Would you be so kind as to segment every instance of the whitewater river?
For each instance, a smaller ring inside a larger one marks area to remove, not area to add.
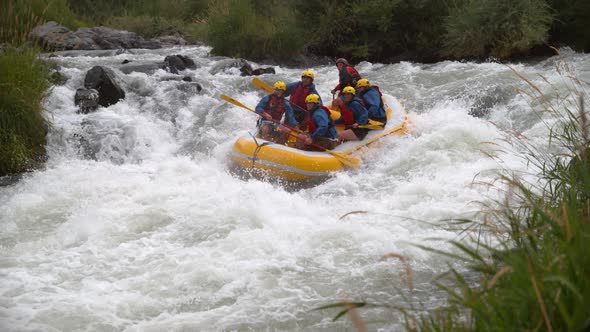
[[[25,175],[19,182],[0,188],[0,322],[1,331],[327,331],[355,330],[347,317],[331,322],[338,310],[313,310],[344,299],[403,306],[412,305],[434,308],[445,303],[445,298],[430,282],[449,269],[448,260],[417,248],[416,244],[451,250],[448,240],[466,241],[471,233],[449,225],[449,218],[473,217],[479,209],[477,202],[498,198],[497,192],[479,182],[492,181],[500,168],[527,173],[521,151],[501,141],[511,132],[520,133],[528,143],[543,149],[547,144],[547,129],[542,118],[515,89],[527,87],[507,66],[495,63],[446,62],[430,65],[403,63],[389,65],[362,63],[356,68],[385,92],[399,98],[411,115],[412,129],[408,136],[386,138],[362,155],[362,169],[340,173],[316,187],[291,192],[268,182],[238,179],[227,172],[228,154],[236,137],[254,129],[256,116],[219,100],[219,94],[227,94],[253,107],[263,95],[235,67],[211,74],[224,58],[209,56],[209,47],[194,47],[128,53],[111,56],[52,57],[69,79],[65,85],[51,88],[45,100],[46,116],[51,125],[48,141],[49,160],[44,168]],[[85,73],[96,64],[114,68],[128,96],[120,103],[88,115],[78,114],[73,101],[76,88],[82,87]],[[184,72],[204,87],[200,93],[176,76],[159,69],[153,74],[120,72],[123,59],[140,65],[160,62],[169,54],[184,54],[195,60],[199,68]],[[402,323],[400,313],[383,307],[359,311],[370,330],[389,331],[398,329]],[[555,72],[555,58],[513,66],[539,85],[544,77],[559,88],[565,83]],[[338,77],[335,66],[312,67],[320,94],[327,101]],[[565,56],[581,79],[590,80],[590,56],[568,52]],[[304,68],[290,69],[275,66],[277,74],[259,76],[267,82],[298,80]],[[413,270],[413,293],[402,279],[404,265],[397,259],[379,260],[388,253],[403,255]],[[364,212],[338,219],[346,213],[359,210]]]

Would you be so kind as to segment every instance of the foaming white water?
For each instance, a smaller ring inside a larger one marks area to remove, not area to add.
[[[99,57],[56,58],[70,78],[65,86],[53,88],[47,100],[47,116],[53,125],[49,137],[49,161],[46,168],[32,173],[13,186],[0,188],[0,240],[2,244],[0,299],[3,330],[157,331],[170,330],[336,330],[349,326],[347,321],[330,322],[335,312],[312,310],[344,298],[394,304],[402,301],[397,290],[406,288],[400,277],[404,265],[394,260],[380,261],[381,256],[393,252],[406,258],[414,270],[415,300],[434,307],[444,301],[434,293],[429,279],[447,270],[447,262],[412,245],[418,244],[451,250],[444,239],[461,239],[463,235],[447,227],[445,219],[474,216],[479,207],[475,202],[496,195],[479,182],[492,181],[499,166],[522,172],[527,169],[516,151],[499,141],[509,129],[524,133],[536,144],[543,144],[546,133],[539,118],[513,89],[524,85],[504,65],[445,62],[433,65],[402,64],[388,65],[364,63],[357,68],[383,90],[404,99],[414,127],[407,137],[385,139],[363,154],[362,170],[339,173],[320,186],[295,192],[257,180],[244,181],[230,176],[225,165],[233,139],[253,129],[256,116],[222,103],[217,96],[224,92],[253,107],[263,95],[250,86],[250,78],[238,76],[235,68],[212,75],[210,70],[224,59],[208,57],[206,46]],[[87,69],[99,64],[114,67],[127,93],[126,100],[88,115],[77,114],[72,98]],[[125,58],[141,64],[162,61],[165,54],[188,54],[201,67],[185,72],[204,87],[200,94],[188,88],[176,76],[164,72],[124,74],[117,69]],[[375,308],[361,313],[374,327],[392,331],[399,323],[397,313]],[[316,83],[325,102],[338,77],[334,67],[315,67]],[[261,77],[268,82],[297,80],[302,69],[276,68],[278,74]],[[524,73],[554,76],[546,64],[515,66]],[[573,62],[588,75],[588,56],[574,55]],[[483,111],[479,118],[469,115],[474,109]],[[496,154],[502,165],[486,155]]]

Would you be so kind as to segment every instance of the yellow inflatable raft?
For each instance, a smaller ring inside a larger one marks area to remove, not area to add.
[[[231,153],[231,170],[237,173],[292,183],[320,182],[324,180],[333,172],[341,171],[346,168],[337,158],[327,152],[305,151],[292,147],[295,141],[291,140],[286,145],[278,144],[251,136],[245,136],[237,139],[233,146]],[[393,97],[384,95],[383,99],[386,109],[388,120],[384,130],[371,130],[364,140],[346,142],[338,146],[332,151],[344,154],[351,154],[358,150],[371,144],[383,137],[392,135],[399,136],[407,134],[409,123],[406,113],[401,104]]]

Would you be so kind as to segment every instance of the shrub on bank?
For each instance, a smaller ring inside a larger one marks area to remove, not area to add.
[[[456,0],[454,6],[450,8],[446,21],[446,32],[443,39],[444,49],[443,54],[458,58],[467,57],[482,57],[490,55],[501,58],[506,58],[516,54],[526,53],[533,46],[544,43],[548,36],[548,32],[552,22],[552,17],[549,6],[543,1],[517,0],[491,0],[487,1],[467,0]]]
[[[208,22],[209,26],[208,41],[213,48],[213,53],[237,57],[245,57],[257,60],[273,58],[289,57],[300,52],[303,42],[299,29],[296,24],[291,7],[287,5],[282,5],[283,1],[278,0],[266,2],[262,1],[238,0],[223,0],[225,1],[210,2],[208,10]]]

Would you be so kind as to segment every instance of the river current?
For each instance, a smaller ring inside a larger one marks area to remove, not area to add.
[[[547,149],[550,116],[533,110],[537,103],[518,92],[528,86],[505,65],[497,63],[445,62],[429,65],[404,62],[396,64],[362,63],[355,67],[366,78],[403,102],[412,122],[411,132],[405,137],[386,137],[362,154],[363,165],[359,171],[345,171],[314,187],[293,191],[265,181],[233,177],[228,170],[228,154],[236,138],[253,131],[257,116],[219,100],[222,93],[253,107],[264,94],[250,85],[251,77],[241,77],[236,67],[211,74],[225,58],[211,56],[206,45],[158,50],[136,50],[108,56],[85,55],[51,57],[68,79],[65,85],[52,87],[45,100],[46,116],[51,125],[47,147],[49,158],[44,168],[29,173],[15,183],[0,189],[0,326],[3,331],[325,331],[354,330],[347,316],[333,322],[337,309],[313,310],[318,307],[344,300],[434,308],[446,302],[430,281],[449,270],[449,261],[415,245],[453,251],[447,240],[466,241],[471,234],[451,225],[451,218],[477,218],[481,203],[500,198],[502,194],[484,183],[493,181],[501,169],[535,178],[520,150],[503,140],[516,135],[538,149]],[[84,74],[96,64],[113,68],[127,95],[123,101],[90,114],[78,114],[74,101],[75,90],[83,85]],[[136,64],[154,64],[170,54],[181,54],[191,57],[199,67],[176,76],[160,69],[151,74],[121,72],[123,59]],[[555,70],[556,57],[529,63],[515,63],[510,66],[542,88],[548,81],[560,90],[568,84]],[[380,307],[359,311],[370,330],[395,331],[403,324],[398,311]],[[331,100],[330,90],[337,84],[337,70],[333,65],[313,67],[316,86],[325,101]],[[590,56],[565,50],[562,56],[582,81],[590,81]],[[259,76],[267,82],[298,80],[303,68],[289,69],[275,65],[276,74]],[[409,292],[403,263],[398,259],[380,259],[390,253],[402,256],[412,268],[414,292]],[[181,77],[190,76],[204,88],[200,93]]]

